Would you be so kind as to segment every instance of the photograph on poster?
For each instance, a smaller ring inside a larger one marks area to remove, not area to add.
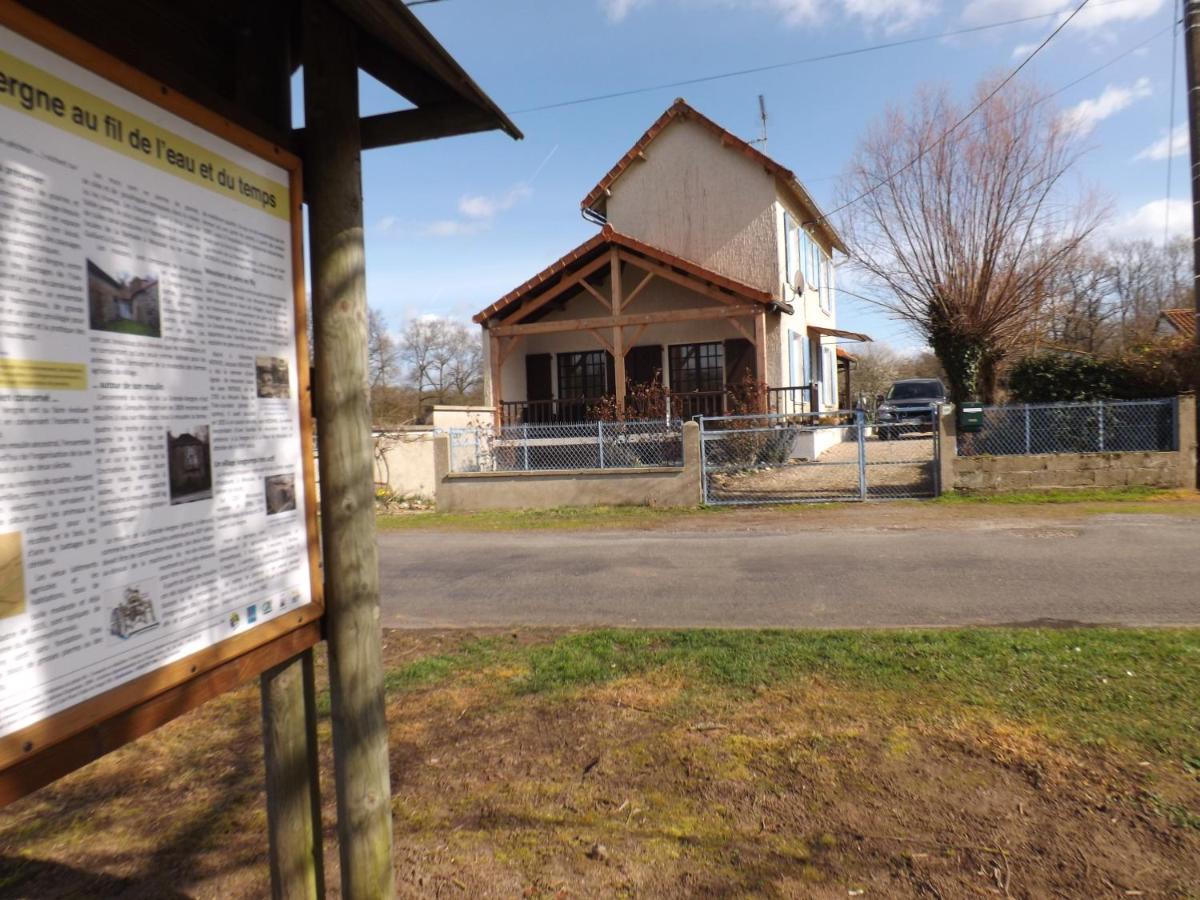
[[[287,473],[269,476],[264,479],[264,487],[267,515],[274,515],[295,510],[296,506],[295,474]]]
[[[155,606],[155,599],[158,594],[158,579],[149,579],[144,581],[117,588],[106,593],[105,598],[105,606],[109,611],[111,636],[121,640],[125,640],[158,627],[159,622]]]
[[[87,282],[90,329],[156,338],[161,336],[159,283],[158,278],[148,274],[123,278],[114,277],[90,259],[87,262]]]
[[[21,614],[25,611],[24,569],[23,565],[21,533],[17,532],[0,534],[0,619],[6,618]]]
[[[167,438],[170,503],[174,505],[210,499],[213,495],[212,484],[211,446],[208,425],[201,425],[186,431],[176,432],[168,430]]]
[[[279,357],[259,356],[255,361],[257,388],[257,394],[258,398],[279,399],[285,399],[290,396],[289,377],[289,372],[287,360]]]

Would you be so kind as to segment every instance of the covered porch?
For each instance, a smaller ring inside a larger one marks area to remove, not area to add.
[[[792,315],[791,308],[760,288],[735,281],[607,228],[474,318],[485,327],[489,400],[501,424],[593,421],[597,419],[687,419],[697,415],[721,415],[760,411],[801,412],[816,408],[813,386],[781,384],[780,317]]]

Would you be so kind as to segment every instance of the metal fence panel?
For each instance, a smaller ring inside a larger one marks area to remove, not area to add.
[[[682,422],[636,421],[563,424],[518,424],[492,428],[452,429],[450,433],[450,471],[456,473],[604,469],[618,470],[654,467],[677,467],[683,465]]]
[[[983,424],[979,432],[957,434],[957,449],[960,456],[1120,452],[1141,451],[1170,451],[1176,449],[1176,401],[1172,399],[1136,401],[1100,401],[1089,403],[1069,403],[984,407]]]
[[[937,472],[935,418],[932,409],[928,421],[891,424],[884,434],[868,423],[863,412],[846,412],[701,418],[704,503],[711,505],[740,505],[782,503],[802,503],[926,497],[935,495]]]

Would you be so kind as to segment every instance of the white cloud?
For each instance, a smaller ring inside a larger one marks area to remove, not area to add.
[[[376,224],[376,230],[382,233],[389,233],[397,226],[398,222],[397,216],[388,215],[381,218]]]
[[[940,0],[673,0],[674,4],[689,10],[712,8],[729,8],[741,11],[752,9],[768,12],[778,16],[787,26],[813,25],[824,21],[832,9],[869,27],[878,27],[890,32],[903,31],[919,21],[939,12]],[[612,23],[622,22],[635,8],[647,5],[655,0],[599,0],[601,8]]]
[[[1160,161],[1172,157],[1186,155],[1189,150],[1189,143],[1188,126],[1180,123],[1169,135],[1164,132],[1158,140],[1143,149],[1135,156],[1135,160],[1147,160]]]
[[[1025,59],[1040,45],[1037,43],[1022,43],[1013,48],[1012,55],[1013,59]]]
[[[1111,229],[1114,237],[1161,240],[1165,230],[1169,237],[1176,237],[1190,234],[1192,211],[1191,201],[1182,199],[1162,199],[1149,202],[1141,206],[1135,211],[1117,222]]]
[[[601,5],[609,20],[613,22],[619,22],[623,20],[635,6],[639,4],[640,0],[601,0]]]
[[[1084,100],[1064,112],[1063,117],[1064,124],[1081,136],[1089,134],[1098,123],[1114,115],[1140,99],[1147,97],[1152,93],[1149,78],[1141,77],[1132,85],[1122,87],[1110,85],[1097,97]]]
[[[977,25],[1022,18],[1062,13],[1053,22],[1057,25],[1079,5],[1077,0],[969,0],[961,16],[968,25]],[[1143,20],[1152,17],[1164,7],[1168,0],[1116,0],[1116,2],[1091,3],[1076,15],[1068,28],[1092,30],[1111,24]]]
[[[492,219],[497,213],[511,208],[518,203],[528,199],[533,191],[527,183],[521,182],[502,194],[498,195],[465,195],[460,199],[458,207],[461,214],[471,219]]]

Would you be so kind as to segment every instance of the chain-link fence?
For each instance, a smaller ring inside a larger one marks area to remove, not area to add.
[[[935,420],[932,409],[922,420],[890,424],[884,439],[861,411],[804,414],[701,418],[704,502],[715,505],[820,502],[927,497],[936,494],[937,446],[933,427]]]
[[[629,421],[568,424],[524,424],[506,425],[497,430],[485,427],[449,430],[450,471],[454,473],[602,469],[631,469],[653,467],[678,467],[683,465],[682,422]]]
[[[1042,404],[983,408],[982,427],[976,432],[958,431],[957,448],[959,456],[1050,454],[1146,451],[1171,451],[1176,449],[1176,401],[1172,399]]]

